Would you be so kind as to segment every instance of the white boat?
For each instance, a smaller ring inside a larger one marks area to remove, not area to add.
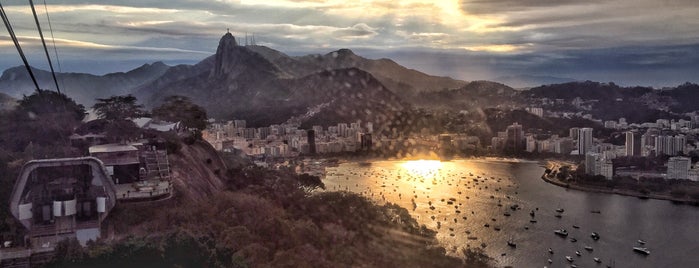
[[[585,246],[584,249],[589,251],[593,251],[593,248],[590,246]]]
[[[565,259],[570,262],[573,262],[574,261],[572,257],[568,256],[565,256]]]
[[[548,264],[549,263],[552,263],[552,260],[551,259],[547,259]]]
[[[551,254],[553,254],[554,253],[552,249],[550,248],[548,248],[548,252]]]
[[[601,263],[601,260],[599,258],[595,257],[592,259],[597,263]]]
[[[557,235],[564,236],[562,237],[567,237],[568,235],[568,234],[567,230],[563,229],[559,229],[554,231],[554,233]]]
[[[636,241],[638,242],[638,243],[642,245],[646,244],[646,241],[642,239],[640,239]]]
[[[633,247],[634,252],[635,252],[645,255],[649,255],[650,253],[650,252],[647,248],[643,247]]]
[[[577,251],[574,253],[578,256],[581,256],[581,253],[578,251]]]

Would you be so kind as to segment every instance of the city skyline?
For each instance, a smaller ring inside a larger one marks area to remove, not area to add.
[[[342,48],[349,48],[361,55],[371,58],[390,58],[405,66],[436,75],[446,75],[465,80],[493,79],[504,76],[531,75],[561,77],[583,80],[610,81],[624,85],[672,86],[688,81],[696,83],[699,45],[699,20],[694,16],[699,8],[694,2],[681,0],[668,2],[619,0],[613,1],[449,1],[425,2],[419,1],[342,3],[338,1],[267,1],[263,3],[248,1],[131,1],[115,3],[108,1],[68,1],[51,2],[47,7],[64,71],[102,73],[129,70],[148,62],[163,61],[169,64],[195,63],[214,53],[216,40],[228,29],[241,41],[246,34],[255,35],[257,44],[271,47],[292,55],[330,52]],[[44,68],[46,64],[38,44],[38,37],[28,4],[23,1],[11,1],[3,4],[33,66]],[[22,64],[4,31],[0,41],[3,56],[0,65],[2,70]],[[37,8],[44,30],[49,29],[43,6]]]

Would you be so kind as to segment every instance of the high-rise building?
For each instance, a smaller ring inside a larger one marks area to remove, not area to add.
[[[570,128],[569,133],[569,137],[574,140],[578,140],[579,128],[575,127],[574,128]]]
[[[523,134],[522,125],[518,124],[519,123],[515,123],[507,127],[506,132],[506,148],[511,149],[514,151],[519,151],[523,149],[524,142],[524,138]]]
[[[671,157],[668,159],[666,179],[689,179],[689,172],[691,165],[691,159],[687,157]]]
[[[585,174],[592,175],[596,175],[596,168],[598,159],[600,155],[596,153],[587,153],[585,156]]]
[[[640,156],[641,154],[641,138],[640,133],[633,131],[630,131],[626,132],[626,142],[625,144],[626,156]]]
[[[590,153],[593,143],[593,136],[592,138],[593,129],[591,128],[580,128],[578,134],[578,154],[581,155],[586,155],[589,151]]]
[[[316,148],[315,135],[315,131],[311,129],[307,131],[307,142],[309,146],[309,154],[313,155],[316,154]]]
[[[596,175],[601,175],[605,177],[606,179],[610,180],[613,178],[614,170],[613,163],[611,159],[605,159],[601,161],[597,161],[600,163],[600,173]]]
[[[654,147],[656,155],[665,155],[672,156],[677,155],[680,153],[684,153],[684,147],[686,143],[686,137],[682,135],[672,136],[661,135],[656,137],[655,138],[655,145]]]

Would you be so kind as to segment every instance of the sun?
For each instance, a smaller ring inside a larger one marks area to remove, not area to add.
[[[400,165],[411,174],[425,177],[429,175],[442,168],[442,162],[438,160],[414,160],[410,161],[406,161]]]

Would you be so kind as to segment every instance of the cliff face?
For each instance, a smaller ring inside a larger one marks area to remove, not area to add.
[[[186,200],[202,200],[223,190],[225,185],[225,181],[226,167],[224,162],[217,153],[214,148],[207,143],[202,141],[198,141],[191,145],[182,144],[181,150],[177,153],[168,155],[171,167],[172,177],[176,195],[180,195]]]

